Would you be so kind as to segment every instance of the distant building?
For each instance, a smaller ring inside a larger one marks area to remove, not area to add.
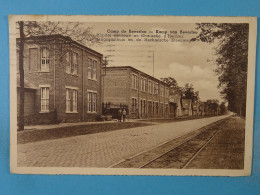
[[[151,76],[132,67],[128,66],[122,66],[120,67],[106,67],[106,76],[104,76],[104,105],[111,105],[115,107],[120,107],[121,104],[128,107],[128,113],[131,118],[152,118],[169,117],[169,88],[166,84],[159,80]]]
[[[182,112],[181,97],[180,95],[170,95],[169,101],[170,109],[170,117],[178,117],[182,116]]]
[[[192,100],[190,99],[182,99],[183,112],[181,113],[185,116],[192,116]]]
[[[66,122],[89,121],[94,120],[96,116],[101,114],[101,72],[102,54],[74,41],[68,37],[60,35],[50,35],[46,36],[41,36],[26,38],[24,48],[24,70],[25,92],[24,110],[25,124],[47,123],[56,122]],[[18,54],[20,50],[17,50],[17,72],[18,115],[19,113],[20,96],[19,61]]]
[[[200,111],[199,107],[200,109],[199,101],[196,101],[192,102],[192,115],[194,116],[198,116],[200,112]]]

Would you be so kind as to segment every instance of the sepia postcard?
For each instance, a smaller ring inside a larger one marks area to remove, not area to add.
[[[255,69],[257,19],[253,17],[131,16],[90,16],[10,15],[9,20],[10,54],[10,167],[11,173],[24,174],[75,174],[98,175],[192,175],[215,176],[246,176],[251,174],[253,132]]]

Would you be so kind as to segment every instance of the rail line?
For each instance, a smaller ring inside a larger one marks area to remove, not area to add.
[[[182,168],[183,169],[185,169],[188,165],[191,161],[192,162],[193,159],[201,152],[212,139],[221,131],[216,131],[216,133],[214,133],[214,135],[200,148],[192,157]]]
[[[184,144],[189,142],[198,137],[203,133],[204,133],[209,129],[206,129],[204,130],[198,134],[188,139],[172,148],[163,153],[149,161],[142,165],[137,168],[143,168],[147,166],[155,161],[159,159],[165,155],[178,148],[184,145]],[[216,130],[207,142],[202,145],[203,146],[199,148],[195,153],[181,168],[182,169],[186,168],[188,165],[207,145],[220,131]]]

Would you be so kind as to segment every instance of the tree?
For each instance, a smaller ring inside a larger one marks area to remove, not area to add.
[[[168,85],[169,85],[169,92],[170,90],[169,94],[172,95],[177,94],[182,95],[182,88],[178,86],[178,84],[176,80],[172,77],[168,77],[166,78],[161,78],[161,82],[162,81]]]
[[[225,102],[222,102],[220,105],[220,114],[222,115],[227,114],[227,108],[225,104]]]
[[[215,99],[209,99],[208,101],[207,99],[208,110],[210,113],[211,114],[215,115],[219,114],[219,100]]]
[[[18,126],[18,130],[23,130],[24,128],[24,68],[23,64],[24,60],[23,61],[24,45],[24,37],[25,39],[24,30],[24,23],[25,22],[22,21],[18,22],[19,26],[20,37],[19,48],[19,63],[20,81],[20,102],[19,107],[20,105],[19,114],[19,119]]]
[[[199,91],[194,91],[194,88],[192,84],[186,83],[184,87],[182,89],[182,94],[183,98],[190,99],[194,102],[194,101],[198,101],[199,99]]]
[[[19,63],[20,85],[20,104],[18,124],[18,130],[24,130],[24,64],[23,66],[24,60],[24,44],[27,37],[39,36],[44,35],[53,35],[58,34],[70,37],[71,40],[79,42],[84,45],[88,46],[92,46],[92,45],[101,43],[98,35],[92,33],[92,27],[86,27],[83,23],[75,22],[47,22],[25,21],[17,21],[17,28],[19,31],[20,38],[17,42],[17,48],[19,51]],[[45,42],[40,44],[53,44],[48,41]]]
[[[221,93],[223,97],[228,103],[228,109],[233,112],[239,113],[240,115],[245,116],[246,108],[246,101],[247,79],[248,50],[248,41],[249,25],[242,23],[223,23],[219,24],[215,23],[202,23],[197,25],[197,29],[201,31],[196,38],[191,39],[191,41],[200,41],[210,43],[218,43],[215,49],[216,54],[217,58],[216,57],[215,63],[218,67],[214,70],[218,76],[219,84],[219,88],[222,89]]]

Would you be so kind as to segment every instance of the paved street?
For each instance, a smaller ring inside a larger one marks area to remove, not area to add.
[[[226,117],[228,116],[217,116],[208,118],[162,124],[126,129],[77,136],[52,140],[48,140],[23,144],[18,144],[18,166],[53,167],[108,167],[120,161],[120,160],[128,158],[134,155],[153,148],[166,142],[195,130]]]

